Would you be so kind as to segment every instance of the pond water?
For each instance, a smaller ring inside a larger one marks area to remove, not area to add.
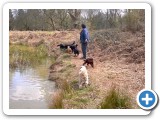
[[[49,60],[46,60],[44,63],[35,67],[22,68],[18,68],[10,70],[9,77],[9,105],[10,109],[47,109],[51,107],[53,100],[53,94],[56,89],[55,88],[55,82],[51,81],[48,80],[48,76],[49,70],[48,68],[51,64]]]

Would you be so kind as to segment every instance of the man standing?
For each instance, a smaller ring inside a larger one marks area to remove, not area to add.
[[[83,24],[81,25],[82,29],[82,30],[80,34],[80,39],[81,45],[83,56],[81,59],[86,59],[87,46],[89,41],[89,33],[87,29],[85,24]]]

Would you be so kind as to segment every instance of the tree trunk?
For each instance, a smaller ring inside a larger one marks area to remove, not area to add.
[[[81,10],[76,9],[74,10],[69,10],[69,12],[68,12],[72,20],[73,28],[76,29],[77,29],[79,25],[79,21],[81,12]]]

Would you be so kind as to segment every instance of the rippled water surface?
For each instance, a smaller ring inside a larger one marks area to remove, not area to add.
[[[9,105],[10,109],[48,109],[52,103],[53,101],[53,94],[55,90],[55,84],[53,81],[49,81],[48,78],[48,67],[49,63],[47,61],[45,64],[32,68],[27,68],[23,69],[17,68],[14,70],[10,70],[10,74],[9,75],[10,79],[9,86]]]

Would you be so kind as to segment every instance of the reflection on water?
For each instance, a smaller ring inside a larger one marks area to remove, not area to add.
[[[49,105],[51,105],[53,101],[52,99],[53,93],[55,90],[55,83],[52,81],[47,80],[48,76],[48,67],[46,63],[35,68],[27,68],[24,70],[18,69],[14,70],[10,70],[10,76],[9,91],[10,109],[45,109],[49,108]]]

